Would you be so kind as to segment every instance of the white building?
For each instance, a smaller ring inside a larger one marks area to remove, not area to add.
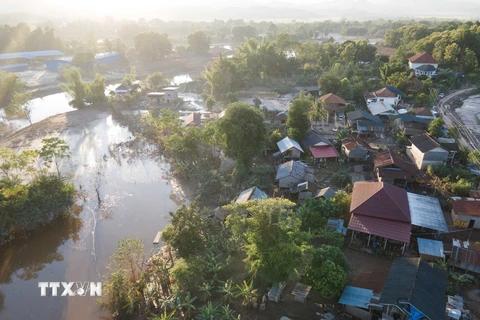
[[[438,67],[438,63],[432,56],[427,53],[423,52],[415,55],[409,58],[409,68],[414,70],[416,76],[423,75],[429,76],[435,75]]]
[[[428,165],[442,165],[446,163],[450,152],[441,147],[439,143],[432,138],[426,133],[418,135],[414,136],[410,139],[411,146],[406,148],[406,152],[414,164],[421,170],[425,170]]]
[[[364,94],[367,104],[368,109],[374,116],[379,115],[389,115],[396,114],[394,107],[398,104],[401,99],[403,93],[399,90],[395,88],[390,86],[385,87],[373,92],[367,92]]]

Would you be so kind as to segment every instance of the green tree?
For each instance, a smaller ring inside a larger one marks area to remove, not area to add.
[[[111,273],[105,282],[102,287],[102,297],[100,300],[100,306],[104,309],[108,310],[112,313],[116,313],[123,316],[126,312],[126,307],[128,303],[128,298],[131,286],[127,273],[123,270],[119,270]]]
[[[232,28],[232,37],[233,41],[238,42],[243,42],[245,38],[251,38],[255,37],[257,33],[257,29],[255,27],[248,25],[239,25],[241,26],[236,26]]]
[[[250,168],[253,158],[260,154],[264,147],[266,131],[264,120],[263,113],[254,107],[244,102],[238,102],[228,105],[224,116],[217,121],[217,134],[222,138],[220,138],[224,147],[225,154],[237,162],[237,168],[242,165],[246,168]]]
[[[98,73],[96,73],[94,81],[86,85],[87,91],[87,93],[85,97],[85,100],[90,103],[99,103],[104,102],[108,99],[107,98],[105,94],[106,86],[105,80],[106,81],[107,80]]]
[[[202,212],[194,205],[190,207],[183,205],[174,213],[170,212],[171,218],[172,216],[171,224],[165,228],[161,235],[161,239],[177,251],[181,257],[188,258],[200,254],[205,248],[206,242],[206,238],[203,231],[204,225],[204,213]]]
[[[332,201],[326,200],[320,198],[318,199],[308,199],[298,208],[296,212],[296,216],[301,220],[301,226],[303,230],[307,231],[309,230],[313,232],[317,231],[326,227],[328,218],[333,217],[340,217],[342,214],[342,210],[341,206],[337,203]]]
[[[480,151],[476,150],[471,150],[473,151],[470,151],[467,158],[468,162],[476,164],[480,164]]]
[[[19,92],[25,85],[17,75],[13,73],[8,73],[0,70],[0,107],[7,106],[10,102],[10,100],[15,92]]]
[[[294,100],[291,105],[289,109],[286,125],[288,129],[288,136],[297,141],[302,141],[305,137],[307,133],[310,129],[311,125],[309,118],[309,112],[311,109],[312,102],[306,98],[301,97]]]
[[[74,55],[71,62],[73,66],[80,67],[93,67],[94,64],[96,60],[95,59],[95,55],[91,52],[79,52]]]
[[[314,120],[314,129],[316,129],[317,124],[318,120],[322,120],[322,127],[325,120],[327,120],[328,115],[328,111],[325,108],[325,102],[321,99],[317,99],[316,101],[311,104],[309,112],[309,119],[312,123]]]
[[[32,124],[31,115],[30,102],[32,97],[31,93],[23,92],[14,92],[10,103],[4,110],[7,117],[11,119],[27,119],[31,125]]]
[[[172,45],[166,33],[162,34],[150,31],[151,32],[145,32],[139,33],[134,36],[135,49],[139,56],[147,60],[155,60],[161,58],[165,58],[172,50]]]
[[[61,176],[60,171],[60,166],[62,159],[70,159],[70,150],[68,145],[65,140],[60,139],[57,137],[53,137],[51,138],[46,138],[42,140],[43,145],[41,149],[38,153],[39,157],[43,160],[46,166],[49,167],[54,163],[59,178]]]
[[[72,97],[72,101],[69,102],[69,104],[77,108],[85,106],[85,99],[87,95],[87,89],[85,84],[82,80],[82,75],[81,77],[80,69],[73,67],[63,70],[63,76],[67,82],[67,84],[60,84],[60,86],[64,92],[68,93]]]
[[[197,299],[197,297],[191,297],[191,293],[189,292],[188,292],[183,300],[182,298],[179,303],[177,307],[185,312],[186,319],[190,319],[192,316],[192,312],[196,311],[196,308],[194,304],[193,304]]]
[[[209,96],[206,101],[205,103],[206,105],[207,110],[211,112],[211,110],[212,112],[216,102],[214,98],[210,96]]]
[[[258,290],[253,287],[253,281],[247,282],[244,280],[241,285],[236,285],[236,292],[235,297],[240,297],[243,299],[242,304],[245,308],[257,301],[257,294]]]
[[[195,32],[188,35],[187,37],[188,49],[193,52],[197,54],[204,54],[208,52],[210,48],[211,40],[209,36],[203,31],[200,30]]]
[[[448,133],[448,137],[456,139],[457,137],[458,139],[459,133],[458,128],[456,127],[451,127],[447,129]]]
[[[142,272],[144,268],[146,262],[146,258],[144,252],[144,246],[142,242],[139,238],[126,238],[126,239],[119,241],[116,250],[112,256],[108,267],[114,271],[125,270],[128,276],[131,283],[135,283],[139,279]]]
[[[462,70],[465,72],[475,72],[478,68],[478,58],[474,51],[466,47],[465,51],[464,56],[461,61],[462,65]]]
[[[211,65],[207,67],[204,73],[207,81],[211,89],[210,93],[216,101],[220,101],[226,97],[225,95],[231,92],[235,92],[242,88],[244,84],[244,80],[240,72],[234,62],[230,59],[225,58],[221,56]]]
[[[294,204],[287,200],[278,198],[272,199],[249,201],[245,203],[229,205],[222,207],[231,213],[227,218],[227,225],[236,239],[240,239],[242,248],[246,255],[245,261],[251,274],[256,281],[266,283],[275,283],[284,281],[295,275],[297,268],[301,268],[302,260],[302,241],[304,237],[300,230],[300,222],[294,215],[292,209]],[[248,216],[243,213],[249,212]]]
[[[428,127],[428,132],[432,137],[437,138],[438,138],[444,135],[441,129],[443,128],[444,122],[442,118],[437,118],[431,122]]]
[[[169,80],[165,78],[161,72],[155,72],[150,74],[149,74],[145,80],[146,87],[150,90],[153,91],[159,90],[169,84]]]
[[[14,150],[7,148],[0,148],[0,170],[1,174],[0,187],[5,186],[3,185],[12,187],[17,185],[22,182],[22,175],[33,172],[34,171],[33,166],[37,153],[36,151],[28,150],[23,151],[17,154]]]

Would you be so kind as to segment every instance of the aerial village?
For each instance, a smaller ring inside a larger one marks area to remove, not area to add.
[[[72,302],[71,309],[118,319],[195,319],[206,320],[269,319],[453,320],[474,319],[480,314],[480,153],[477,135],[458,111],[463,100],[480,95],[477,59],[470,75],[460,60],[439,62],[425,49],[393,62],[365,40],[348,40],[341,44],[323,35],[315,35],[316,47],[304,39],[282,43],[281,33],[268,42],[268,35],[241,38],[236,52],[222,44],[213,46],[203,30],[188,35],[188,48],[150,55],[150,40],[168,36],[146,32],[135,35],[134,59],[115,51],[98,53],[85,60],[62,58],[60,50],[0,54],[0,60],[26,62],[2,67],[4,71],[21,73],[46,62],[36,81],[50,76],[45,98],[35,89],[20,104],[22,89],[12,95],[12,103],[5,108],[5,119],[15,116],[22,129],[0,131],[0,210],[0,245],[7,245],[0,252],[0,289],[11,284],[19,290],[5,290],[7,315],[12,315],[23,281],[44,281],[52,273],[89,277],[103,282],[103,296],[94,302]],[[51,96],[64,102],[66,110],[35,120],[26,106]],[[202,66],[193,79],[182,73],[193,60]],[[175,64],[174,78],[186,77],[188,81],[168,79],[156,69],[165,69]],[[50,228],[57,211],[71,211],[58,217],[60,228]],[[66,273],[50,266],[67,260]],[[300,74],[304,77],[294,85],[284,84]],[[21,238],[22,231],[34,234],[24,243]],[[65,314],[59,306],[48,315]],[[0,290],[0,319],[2,315],[3,294]],[[294,46],[299,56],[286,54]],[[58,237],[52,235],[55,229],[62,230]],[[79,261],[85,262],[85,268],[77,267]],[[213,51],[218,57],[210,60]]]

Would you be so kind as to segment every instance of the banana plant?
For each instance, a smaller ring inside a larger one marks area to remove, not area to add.
[[[159,316],[153,317],[148,318],[148,320],[177,320],[179,319],[175,317],[175,311],[174,309],[171,313],[167,313],[165,307],[163,314]]]
[[[235,314],[234,310],[231,309],[229,305],[223,305],[219,310],[220,316],[220,320],[236,320],[237,318],[235,315]]]
[[[241,286],[240,285],[236,285],[236,292],[235,296],[236,298],[241,297],[243,298],[242,304],[245,308],[249,306],[255,302],[257,298],[257,292],[258,290],[253,288],[253,281],[250,281],[250,283],[248,283],[244,280]]]
[[[217,306],[213,305],[212,302],[209,301],[207,305],[200,308],[199,310],[199,314],[197,318],[199,320],[216,320],[219,314]]]
[[[192,304],[197,300],[197,296],[192,298],[190,293],[189,291],[183,300],[179,297],[177,300],[178,308],[184,311],[185,319],[190,319],[192,315],[192,312],[196,311],[196,307]]]
[[[211,282],[206,282],[199,286],[199,290],[203,293],[203,301],[206,302],[212,295],[213,283]]]
[[[217,290],[216,292],[222,294],[224,302],[228,305],[230,305],[235,297],[235,288],[233,287],[233,283],[231,279],[230,279],[226,281],[219,281],[219,285]]]

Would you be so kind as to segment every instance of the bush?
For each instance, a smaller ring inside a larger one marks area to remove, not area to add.
[[[75,190],[73,184],[65,182],[65,180],[54,175],[41,176],[28,185],[17,185],[9,187],[5,186],[0,188],[0,211],[2,214],[0,217],[0,243],[4,241],[18,233],[23,233],[34,229],[50,222],[62,213],[66,213],[69,208],[73,205]]]
[[[331,179],[332,184],[340,188],[344,188],[351,183],[351,180],[349,175],[347,171],[343,170],[341,170],[334,173]]]
[[[188,260],[182,259],[176,260],[174,267],[170,271],[174,278],[178,289],[182,291],[194,292],[198,288],[196,288],[198,284],[203,282],[203,276],[205,269],[205,259],[198,256]]]

